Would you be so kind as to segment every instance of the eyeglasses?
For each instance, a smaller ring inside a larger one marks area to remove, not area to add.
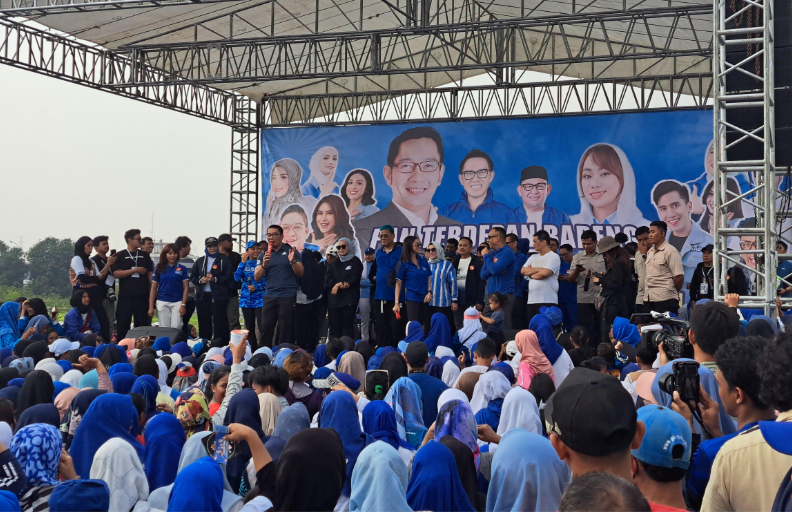
[[[742,241],[741,243],[740,241],[740,247],[745,250],[751,249],[755,249],[757,247],[755,242],[746,241]]]
[[[266,236],[268,238],[274,238],[280,236],[282,236],[282,234],[278,232],[274,233],[267,233]]]
[[[436,253],[437,251],[437,249],[435,248],[427,248],[426,251],[430,253]]]
[[[395,236],[391,233],[380,233],[379,236],[380,239],[387,238],[391,238],[389,237]]]
[[[337,248],[338,249],[340,250],[347,249],[347,245],[338,245]]]
[[[291,231],[289,230],[296,232],[302,231],[306,227],[302,224],[295,224],[293,225],[281,225],[281,226],[285,233],[285,231]]]
[[[415,171],[416,167],[420,168],[421,172],[427,173],[436,172],[439,168],[440,163],[434,160],[429,160],[431,161],[417,162],[404,161],[396,163],[396,167],[399,173],[411,173]]]
[[[507,244],[518,243],[518,240],[510,240],[512,241],[507,241]]]
[[[489,235],[487,238],[487,240],[490,240],[496,238],[500,238],[501,235],[497,234],[493,235]]]
[[[487,178],[488,174],[490,173],[490,169],[481,169],[476,171],[466,171],[461,173],[465,180],[471,181],[475,176],[483,179]]]
[[[523,188],[523,190],[527,192],[531,192],[534,188],[538,191],[540,191],[540,192],[545,190],[547,185],[546,183],[542,183],[538,184],[523,184],[519,185]]]

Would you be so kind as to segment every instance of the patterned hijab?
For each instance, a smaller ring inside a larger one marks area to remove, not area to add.
[[[61,457],[62,439],[58,429],[50,425],[36,423],[21,428],[14,436],[10,448],[22,468],[27,480],[27,488],[41,486],[50,486],[58,484],[58,469]]]
[[[434,439],[439,442],[444,436],[452,436],[469,447],[473,453],[476,469],[478,472],[480,457],[480,450],[477,441],[478,433],[475,416],[469,404],[460,400],[451,400],[443,405],[438,414],[435,429],[435,435]]]
[[[187,439],[196,432],[207,431],[211,429],[211,422],[205,395],[196,385],[183,393],[178,397],[174,405],[177,418],[185,429]]]
[[[392,386],[383,400],[392,407],[396,416],[397,430],[400,437],[408,442],[417,449],[421,445],[424,436],[428,429],[424,426],[422,416],[422,395],[421,390],[413,381],[406,377],[400,377]]]
[[[147,500],[149,493],[149,485],[137,452],[129,443],[119,438],[111,438],[102,445],[97,451],[90,469],[90,478],[101,480],[107,483],[110,491],[110,505],[109,510],[120,512],[127,512],[135,508],[138,502]]]

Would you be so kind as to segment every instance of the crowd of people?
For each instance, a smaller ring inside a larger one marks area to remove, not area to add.
[[[411,235],[398,242],[390,225],[379,228],[381,247],[358,258],[354,237],[340,237],[327,247],[325,257],[309,248],[299,251],[285,242],[282,226],[269,226],[265,241],[248,241],[244,254],[235,253],[231,235],[206,238],[202,257],[191,259],[191,239],[181,236],[153,259],[138,229],[125,232],[126,249],[110,251],[108,237],[79,238],[69,272],[74,295],[64,321],[39,298],[20,298],[0,306],[0,510],[42,511],[411,511],[705,511],[792,510],[792,332],[786,323],[737,309],[737,295],[729,295],[725,304],[708,299],[706,271],[686,305],[679,305],[684,279],[679,253],[666,239],[666,225],[658,221],[636,231],[637,244],[585,230],[579,253],[539,230],[529,242],[496,227],[477,249],[469,238],[426,244]],[[629,321],[633,312],[669,312],[689,320],[683,357],[650,340],[659,326]],[[130,327],[148,326],[155,317],[168,335],[129,337]],[[198,330],[189,323],[197,313]]]

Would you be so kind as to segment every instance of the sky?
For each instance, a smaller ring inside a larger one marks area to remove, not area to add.
[[[81,236],[108,235],[112,248],[124,249],[123,234],[127,229],[139,228],[144,235],[168,241],[185,234],[195,242],[229,231],[229,206],[231,129],[223,125],[13,67],[0,64],[0,173],[3,193],[0,202],[0,240],[27,249],[41,239],[50,236],[75,240]]]

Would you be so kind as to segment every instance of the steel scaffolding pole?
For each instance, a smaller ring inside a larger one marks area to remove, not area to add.
[[[723,300],[728,291],[729,269],[736,266],[743,271],[757,295],[740,296],[740,307],[763,308],[765,314],[775,317],[778,253],[775,246],[781,229],[777,224],[777,198],[788,198],[788,193],[777,188],[775,160],[774,75],[773,65],[774,23],[774,0],[742,0],[741,5],[731,2],[732,12],[728,9],[726,0],[714,0],[714,35],[715,39],[714,68],[714,209],[715,213],[714,300]],[[756,223],[744,222],[737,227],[728,227],[728,207],[739,201],[753,209]],[[739,173],[748,173],[752,188],[737,195],[727,189],[727,180]],[[758,143],[761,147],[761,156],[752,155],[750,148]],[[740,55],[735,63],[734,50],[746,50],[746,57]],[[729,249],[729,241],[739,241],[739,250]],[[740,26],[746,13],[747,26]],[[762,113],[757,116],[745,115],[757,111]],[[761,119],[761,124],[756,126],[755,118]],[[755,13],[756,24],[750,26]]]
[[[247,241],[257,239],[258,211],[260,190],[258,185],[259,171],[259,135],[258,120],[260,116],[258,104],[240,101],[235,111],[237,122],[232,127],[231,174],[230,234],[237,239],[237,244],[240,250],[244,250]]]

